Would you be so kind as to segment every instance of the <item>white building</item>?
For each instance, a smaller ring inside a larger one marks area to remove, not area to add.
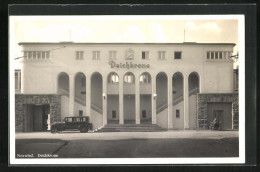
[[[24,55],[22,61],[22,70],[16,72],[17,90],[15,98],[16,106],[16,131],[38,131],[45,130],[49,113],[51,123],[62,120],[66,116],[89,116],[94,128],[100,127],[110,123],[124,124],[129,123],[141,124],[146,123],[156,124],[163,128],[172,129],[207,129],[214,118],[220,119],[222,130],[238,129],[238,93],[234,92],[233,69],[233,62],[230,58],[235,44],[231,43],[196,43],[192,42],[176,43],[77,43],[69,42],[49,43],[23,42],[20,44]]]

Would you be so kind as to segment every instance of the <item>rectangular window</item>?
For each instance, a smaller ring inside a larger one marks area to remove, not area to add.
[[[149,52],[147,51],[143,51],[142,54],[142,59],[149,59]]]
[[[177,52],[178,51],[174,52],[174,59],[181,59],[182,54],[183,53],[179,51]]]
[[[79,110],[79,116],[83,116],[83,110]]]
[[[180,110],[178,109],[176,109],[176,118],[180,118]]]
[[[207,52],[207,59],[210,59],[210,52]]]
[[[37,58],[37,59],[41,59],[41,52],[36,52]]]
[[[100,60],[100,51],[93,51],[93,60]]]
[[[21,70],[15,70],[15,90],[20,90],[21,88]]]
[[[218,52],[215,52],[215,59],[218,59]]]
[[[110,51],[109,54],[109,59],[112,60],[116,60],[116,51]]]
[[[158,59],[160,60],[164,60],[165,58],[165,51],[159,51],[158,54]]]
[[[142,110],[142,118],[146,118],[146,110]]]
[[[42,59],[45,59],[45,52],[43,50],[42,55]]]
[[[214,52],[211,52],[211,59],[214,59]]]
[[[33,55],[33,59],[36,59],[36,52],[32,52]]]
[[[25,59],[27,58],[28,54],[28,52],[26,51],[22,52],[25,54],[23,55]]]
[[[32,52],[30,50],[28,53],[28,58],[31,59],[32,57]]]
[[[112,112],[112,118],[116,118],[116,111],[114,109]]]
[[[50,57],[50,52],[48,51],[46,51],[46,59],[49,59]]]
[[[83,55],[83,51],[76,51],[76,60],[83,60],[84,59]]]
[[[219,59],[222,59],[222,52],[219,52]]]

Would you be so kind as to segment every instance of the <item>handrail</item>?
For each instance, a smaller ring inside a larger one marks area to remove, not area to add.
[[[80,104],[84,106],[86,105],[86,100],[83,99],[77,96],[75,96],[75,101]],[[102,114],[103,112],[102,108],[92,103],[91,104],[91,108],[96,111]],[[67,90],[59,88],[61,89],[58,90],[62,92],[62,96],[63,95],[69,96],[69,92]]]

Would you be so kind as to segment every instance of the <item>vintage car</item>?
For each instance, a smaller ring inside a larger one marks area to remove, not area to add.
[[[93,124],[89,123],[89,117],[87,116],[76,116],[72,117],[66,117],[64,118],[64,122],[55,122],[51,127],[51,133],[55,133],[67,130],[78,130],[82,133],[85,133],[89,131],[87,130],[92,130],[92,125]]]

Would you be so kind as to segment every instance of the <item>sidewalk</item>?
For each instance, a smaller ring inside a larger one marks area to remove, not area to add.
[[[51,139],[72,140],[84,139],[103,140],[112,140],[131,139],[158,138],[160,139],[165,138],[163,139],[170,138],[186,138],[207,139],[219,139],[229,137],[238,137],[239,133],[238,131],[218,131],[204,130],[200,131],[192,130],[179,130],[181,131],[173,130],[167,130],[169,131],[161,132],[117,132],[95,133],[85,133],[66,131],[60,133],[52,134],[49,132],[44,132],[22,133],[16,133],[15,138],[16,139]]]

